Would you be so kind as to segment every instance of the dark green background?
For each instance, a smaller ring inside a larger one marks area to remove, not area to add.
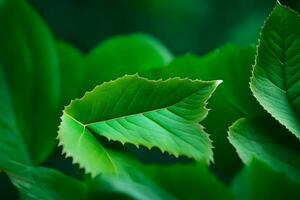
[[[243,45],[252,43],[256,43],[260,28],[268,14],[271,10],[275,3],[275,0],[175,0],[63,0],[29,0],[33,6],[42,16],[47,22],[58,39],[66,40],[73,44],[82,50],[87,51],[103,40],[115,35],[136,32],[144,32],[152,34],[160,40],[176,55],[191,52],[203,54],[224,44],[230,42]]]

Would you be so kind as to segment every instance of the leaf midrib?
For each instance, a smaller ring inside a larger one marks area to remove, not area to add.
[[[129,117],[132,116],[143,115],[147,113],[156,112],[162,110],[169,110],[170,107],[174,106],[179,103],[183,101],[184,99],[188,98],[197,93],[202,89],[206,87],[209,87],[209,84],[208,86],[202,87],[198,89],[190,94],[184,97],[171,105],[170,105],[160,108],[146,111],[132,114],[118,117],[106,120],[99,121],[97,122],[87,123],[85,124],[81,122],[71,115],[65,110],[64,113],[65,114],[77,123],[81,125],[83,128],[84,129],[88,130],[90,133],[94,133],[94,131],[88,126],[98,123],[106,123],[110,121],[116,120]],[[184,120],[193,124],[197,124],[198,125],[200,121],[194,120],[188,120],[184,118],[177,114],[175,114],[179,117],[180,117]],[[109,155],[109,153],[104,149],[106,148],[102,148],[105,152],[113,165],[115,166],[115,165]],[[204,106],[207,100],[212,94],[212,92],[208,94],[207,93],[207,98],[203,101]],[[209,112],[205,109],[205,105],[202,112]],[[102,136],[106,138],[108,137],[104,136]],[[83,133],[81,134],[84,134],[84,130]],[[116,172],[118,171],[116,170],[115,170]]]
[[[285,95],[286,93],[287,100],[289,104],[294,112],[296,116],[297,121],[300,123],[300,119],[299,113],[296,112],[296,108],[294,104],[293,105],[293,101],[289,95],[289,94],[288,90],[290,89],[288,85],[287,76],[288,76],[287,69],[287,56],[286,54],[289,47],[287,49],[286,40],[287,36],[285,31],[282,31],[280,34],[273,26],[273,29],[275,32],[279,37],[281,39],[282,47],[282,54],[280,58],[278,58],[280,62],[280,67],[281,67],[284,90]],[[294,41],[293,39],[293,42],[290,44],[292,45]],[[282,27],[279,28],[283,29]],[[282,26],[282,24],[279,25]],[[283,21],[282,23],[284,23]]]
[[[170,105],[155,109],[143,111],[144,112],[139,112],[122,116],[117,117],[113,118],[111,118],[103,120],[95,121],[97,122],[83,123],[81,122],[74,117],[65,110],[64,113],[65,113],[73,119],[80,124],[85,127],[86,126],[92,125],[101,122],[106,122],[121,119],[127,117],[138,115],[142,115],[146,113],[152,112],[156,112],[162,110],[164,110],[176,105],[177,104],[181,102],[185,99],[188,98],[193,95],[197,93],[202,89],[210,86],[207,86],[200,88],[190,94],[180,99],[176,102]],[[209,99],[212,94],[213,91],[210,91],[212,92],[208,94],[206,99],[207,100],[203,101],[204,106],[206,101]],[[195,122],[193,121],[195,120],[188,120],[184,118],[181,118],[187,121]],[[69,107],[73,106],[72,105],[72,104],[68,106]],[[200,123],[202,121],[200,121],[196,123]],[[204,108],[205,110],[205,107]]]
[[[82,123],[66,112],[64,110],[64,114],[66,115],[77,123],[81,125],[83,129],[83,130],[80,134],[79,138],[77,142],[77,146],[76,147],[79,145],[80,141],[80,140],[84,135],[86,131],[88,131],[92,134],[95,132],[89,128],[88,125]],[[118,167],[117,169],[116,165],[113,160],[108,151],[106,151],[106,150],[101,144],[100,146],[103,151],[107,156],[107,157],[110,161],[113,167],[115,172],[116,172],[117,175],[118,172]]]

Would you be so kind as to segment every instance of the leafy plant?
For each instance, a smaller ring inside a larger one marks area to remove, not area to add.
[[[146,34],[137,34],[113,37],[101,43],[88,53],[83,53],[65,42],[55,40],[47,27],[36,12],[23,0],[6,0],[0,3],[0,142],[0,169],[9,179],[0,178],[5,184],[12,183],[18,191],[20,199],[142,199],[146,200],[171,199],[300,199],[300,148],[299,144],[300,128],[300,18],[297,5],[289,2],[278,2],[263,26],[256,52],[254,46],[242,47],[227,45],[202,57],[190,54],[174,57],[158,40]],[[51,166],[48,161],[54,158],[56,164]],[[56,144],[59,155],[53,154]],[[60,152],[68,158],[62,158]]]

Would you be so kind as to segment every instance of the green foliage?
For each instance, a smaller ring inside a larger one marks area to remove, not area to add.
[[[207,118],[202,122],[210,134],[215,146],[217,146],[214,157],[217,168],[222,173],[230,175],[235,174],[240,165],[239,161],[232,147],[228,142],[227,137],[227,129],[233,122],[241,117],[252,117],[264,115],[263,109],[259,105],[252,96],[249,87],[249,83],[255,51],[254,47],[247,47],[243,48],[232,45],[227,45],[202,57],[190,54],[179,57],[175,59],[166,67],[146,71],[143,75],[153,78],[157,78],[161,77],[165,78],[172,77],[178,77],[205,80],[223,80],[223,83],[215,93],[209,103],[209,105],[212,109]],[[233,74],[238,74],[238,76],[233,76]],[[224,113],[226,113],[226,117],[224,117]],[[239,95],[236,95],[238,91]]]
[[[191,54],[175,57],[157,39],[145,34],[135,34],[113,37],[101,43],[86,54],[64,41],[56,41],[39,15],[23,0],[0,1],[0,173],[5,173],[18,192],[21,199],[134,199],[142,200],[209,199],[299,199],[300,183],[299,137],[300,133],[300,101],[299,97],[300,87],[300,20],[298,4],[287,1],[282,4],[278,2],[263,27],[256,54],[254,46],[242,47],[227,45],[201,57]],[[55,150],[61,152],[69,159],[49,154]],[[68,169],[61,160],[72,163]],[[60,147],[55,149],[56,136]]]
[[[269,166],[262,162],[257,160],[258,159],[253,159],[245,169],[239,174],[231,185],[232,190],[235,195],[236,199],[240,199],[251,200],[253,199],[258,200],[273,199],[277,200],[288,199],[295,200],[300,198],[299,190],[300,184],[289,179],[285,174],[274,171]]]
[[[125,74],[132,74],[146,70],[159,67],[167,64],[173,57],[169,51],[154,38],[145,34],[134,34],[127,36],[117,36],[101,43],[87,54],[82,53],[71,45],[64,42],[58,42],[56,46],[58,51],[61,67],[62,85],[63,95],[66,99],[63,101],[64,105],[69,103],[70,100],[83,95],[86,90],[91,90],[96,86],[106,81],[109,81],[117,78]]]
[[[63,105],[67,105],[70,101],[72,99],[76,98],[77,96],[82,94],[82,92],[84,85],[85,74],[84,59],[80,51],[76,49],[72,46],[70,44],[60,41],[56,43],[57,52],[59,57],[60,69],[60,73],[62,78],[61,81],[61,85],[62,95],[63,99],[61,100]]]
[[[281,141],[284,137],[285,129],[273,122],[268,119],[256,119],[254,120],[240,119],[231,126],[229,130],[229,139],[230,141],[236,149],[240,157],[245,164],[249,164],[253,158],[262,160],[268,164],[273,168],[278,171],[284,172],[296,181],[300,181],[300,167],[299,152],[290,147],[285,146]]]
[[[113,176],[110,174],[103,174],[98,176],[89,183],[90,194],[89,196],[97,199],[101,198],[106,199],[127,199],[156,200],[172,200],[177,199],[176,197],[166,191],[154,182],[156,181],[149,177],[144,165],[134,160],[129,156],[125,155],[124,152],[121,154],[114,152],[113,156],[114,160],[118,166],[118,176]]]
[[[265,109],[275,118],[300,139],[300,56],[300,17],[295,11],[283,6],[278,3],[263,27],[257,54],[256,63],[254,67],[253,76],[251,80],[251,88],[254,95]]]
[[[58,200],[71,199],[81,200],[87,198],[87,184],[81,182],[77,180],[67,176],[63,175],[62,173],[52,169],[40,167],[23,166],[19,169],[17,174],[8,172],[8,175],[13,183],[18,189],[20,193],[21,199],[31,199],[38,200],[43,199],[47,200],[58,199]]]
[[[36,163],[43,161],[49,154],[55,144],[55,140],[56,126],[58,122],[57,115],[59,112],[59,92],[60,94],[58,70],[59,71],[58,59],[52,37],[48,29],[35,12],[24,1],[10,0],[5,2],[0,8],[0,25],[1,29],[0,34],[0,61],[3,67],[2,68],[9,90],[11,102],[14,108],[15,122],[24,140],[27,149],[28,149],[30,158]]]
[[[114,160],[114,155],[99,143],[93,135],[96,134],[105,137],[109,140],[121,142],[122,144],[129,143],[137,146],[142,145],[148,148],[157,147],[163,152],[167,152],[176,156],[183,155],[200,160],[204,160],[208,163],[212,158],[211,142],[201,126],[198,124],[206,116],[208,111],[205,107],[205,103],[220,82],[207,82],[176,79],[170,79],[166,81],[151,81],[135,76],[125,76],[117,80],[104,83],[85,95],[80,99],[72,101],[70,105],[66,107],[63,113],[62,120],[58,134],[58,138],[66,154],[73,157],[74,161],[79,164],[94,176],[103,173],[118,174],[118,166]]]
[[[177,164],[170,166],[165,166],[151,165],[146,168],[146,173],[150,175],[158,184],[160,186],[173,194],[175,194],[178,199],[194,200],[201,199],[208,199],[206,200],[215,199],[222,199],[226,200],[233,199],[233,196],[230,190],[229,191],[225,184],[220,181],[217,177],[212,174],[206,166],[206,163],[198,162],[199,163],[181,164]]]
[[[142,34],[134,34],[129,36],[123,37],[122,36],[113,38],[106,41],[102,43],[91,51],[87,56],[86,61],[87,75],[85,84],[88,84],[88,91],[100,83],[101,82],[108,81],[115,79],[125,74],[132,74],[157,67],[160,67],[168,63],[173,57],[169,51],[155,39],[150,36]],[[101,76],[99,75],[101,72]]]

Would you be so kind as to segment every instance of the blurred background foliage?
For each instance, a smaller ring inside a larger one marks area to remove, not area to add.
[[[221,46],[229,42],[241,45],[256,43],[260,29],[266,17],[271,10],[275,3],[275,0],[229,0],[225,1],[219,0],[118,0],[28,0],[32,5],[41,15],[50,26],[55,36],[59,39],[66,40],[85,52],[96,46],[100,42],[114,35],[124,34],[136,32],[143,32],[151,34],[158,38],[164,44],[176,55],[191,52],[202,55],[211,50]]]

